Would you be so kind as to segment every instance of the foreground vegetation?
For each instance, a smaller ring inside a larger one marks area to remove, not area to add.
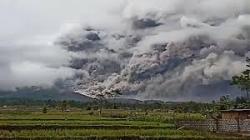
[[[41,107],[24,108],[15,106],[16,107],[1,108],[0,113],[0,139],[91,139],[89,140],[96,139],[127,139],[131,140],[148,139],[198,139],[239,139],[239,137],[235,137],[223,136],[206,132],[186,130],[179,130],[175,128],[175,120],[200,120],[205,118],[204,115],[197,113],[178,113],[167,111],[153,110],[155,111],[135,110],[111,109],[105,109],[100,117],[97,110],[90,110],[75,108],[69,108],[70,111],[66,112],[48,107],[48,112],[43,113]],[[39,112],[33,110],[41,110]]]

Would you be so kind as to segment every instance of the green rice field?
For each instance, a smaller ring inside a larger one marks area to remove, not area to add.
[[[150,140],[173,139],[180,140],[184,139],[190,140],[197,139],[201,140],[212,139],[247,139],[244,138],[228,136],[224,136],[207,132],[188,130],[180,130],[175,127],[175,120],[200,120],[205,118],[200,114],[189,114],[165,112],[153,112],[153,111],[146,113],[142,111],[124,110],[104,110],[101,116],[96,111],[76,110],[68,112],[61,112],[56,110],[52,110],[47,113],[44,113],[32,110],[21,111],[17,109],[15,110],[1,110],[0,115],[0,140],[11,139],[22,139],[26,140],[35,139],[70,139],[103,140],[115,139],[120,140]]]

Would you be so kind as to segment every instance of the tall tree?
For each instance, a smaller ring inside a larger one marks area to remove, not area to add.
[[[108,89],[104,86],[94,86],[93,85],[94,89],[92,89],[87,92],[83,92],[80,90],[76,90],[76,92],[89,97],[94,99],[98,102],[99,110],[99,114],[101,117],[102,111],[102,109],[105,101],[109,98],[113,98],[122,94],[120,89]]]
[[[115,89],[111,90],[102,92],[98,92],[100,93],[95,95],[95,99],[98,101],[99,105],[99,113],[100,117],[102,115],[102,111],[104,103],[107,98],[110,98],[115,97],[121,95],[121,91],[118,89]]]
[[[65,112],[67,109],[68,104],[66,100],[63,100],[61,103],[61,108],[62,112]]]
[[[239,75],[233,76],[232,79],[232,83],[230,84],[235,85],[241,89],[241,90],[246,92],[247,99],[249,99],[250,85],[250,58],[246,58],[247,65],[245,66],[247,67],[246,70],[245,70]]]
[[[48,107],[44,106],[42,111],[45,115],[47,112],[47,108]]]

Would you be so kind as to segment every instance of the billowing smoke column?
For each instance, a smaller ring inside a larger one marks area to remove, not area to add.
[[[105,28],[92,26],[83,26],[72,31],[60,37],[56,43],[63,46],[67,50],[73,54],[70,67],[77,70],[77,72],[73,81],[76,89],[81,93],[86,95],[93,96],[115,90],[120,90],[124,95],[142,99],[191,100],[205,100],[213,99],[223,94],[232,94],[237,91],[228,84],[232,76],[241,72],[245,67],[245,57],[250,55],[250,0],[224,0],[220,1],[212,0],[179,0],[173,1],[169,0],[147,1],[137,0],[127,2],[120,16],[121,20],[124,24],[120,24],[120,29],[113,30],[109,25],[105,25]]]

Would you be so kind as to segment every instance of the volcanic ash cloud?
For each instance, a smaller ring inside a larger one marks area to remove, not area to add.
[[[123,24],[96,26],[83,26],[63,35],[57,40],[56,44],[64,47],[64,49],[73,54],[69,67],[77,71],[73,79],[75,87],[80,93],[91,96],[98,94],[103,94],[109,91],[116,90],[120,90],[124,95],[142,99],[164,99],[168,100],[172,99],[181,100],[198,99],[196,100],[212,99],[223,94],[233,94],[235,91],[228,83],[232,76],[241,72],[245,67],[245,57],[249,56],[250,44],[250,3],[246,0],[224,0],[219,2],[214,0],[193,0],[189,1],[179,0],[173,2],[169,0],[147,1],[128,1],[119,15],[119,19]],[[220,91],[216,85],[221,86]]]

